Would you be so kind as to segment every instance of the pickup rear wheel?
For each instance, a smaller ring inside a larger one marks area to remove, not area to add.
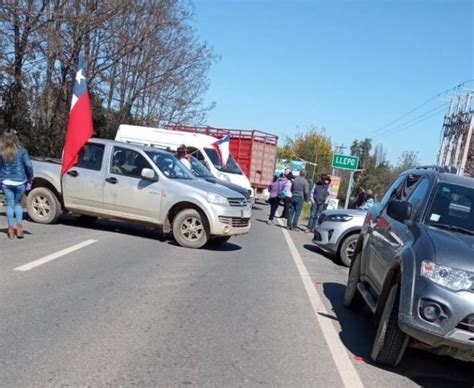
[[[28,194],[27,201],[27,209],[29,217],[36,223],[49,224],[56,222],[62,213],[62,209],[61,204],[55,194],[49,189],[45,187],[36,187]]]
[[[397,366],[401,360],[407,346],[409,337],[399,328],[398,317],[400,294],[399,285],[395,284],[391,289],[383,310],[372,349],[371,356],[372,360],[377,363],[389,366]]]
[[[204,215],[195,209],[184,209],[176,215],[173,221],[173,235],[176,241],[180,246],[190,248],[200,248],[208,242],[209,238],[209,231],[205,221]]]
[[[357,288],[357,284],[359,283],[360,279],[360,253],[354,257],[354,261],[351,266],[350,269],[343,302],[345,306],[354,311],[358,311],[362,309],[365,305],[365,301]]]

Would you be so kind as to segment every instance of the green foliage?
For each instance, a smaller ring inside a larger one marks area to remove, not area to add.
[[[278,158],[291,159],[299,159],[318,164],[315,166],[308,164],[306,168],[307,175],[309,180],[320,175],[322,173],[327,173],[331,171],[332,155],[332,146],[330,138],[325,133],[324,129],[318,129],[313,126],[304,132],[296,134],[293,138],[287,137],[283,146],[278,149]]]
[[[372,190],[376,199],[379,199],[383,194],[388,186],[401,172],[414,167],[419,164],[418,152],[408,150],[404,151],[400,157],[396,166],[393,166],[385,160],[383,148],[381,145],[377,145],[372,153],[372,141],[369,137],[363,140],[354,140],[351,147],[351,154],[360,157],[360,168],[364,170],[355,173],[353,190],[351,194],[351,200],[354,199],[358,188],[362,186],[366,189]],[[349,179],[349,172],[338,173],[342,178],[339,193],[339,199],[344,202],[346,195]]]

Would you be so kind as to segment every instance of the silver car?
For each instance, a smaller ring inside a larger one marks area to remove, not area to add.
[[[365,219],[367,212],[362,210],[341,209],[335,210],[326,210],[322,212],[318,219],[314,234],[313,242],[322,249],[332,253],[337,254],[344,265],[349,266],[354,252],[358,237]]]

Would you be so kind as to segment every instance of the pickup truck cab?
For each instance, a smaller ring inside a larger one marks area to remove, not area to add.
[[[249,233],[250,225],[251,205],[242,195],[225,187],[196,179],[179,161],[173,154],[153,148],[127,144],[110,140],[91,139],[85,146],[79,156],[78,164],[74,167],[61,179],[59,162],[45,161],[33,161],[35,175],[27,203],[28,214],[33,221],[46,224],[56,222],[63,212],[70,212],[92,220],[96,218],[116,219],[163,228],[164,232],[172,231],[174,237],[179,245],[191,248],[200,248],[210,240],[221,243],[227,241],[231,236]]]

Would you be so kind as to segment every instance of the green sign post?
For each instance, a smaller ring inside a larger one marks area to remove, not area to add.
[[[332,167],[335,169],[342,169],[351,171],[347,194],[346,193],[345,209],[347,209],[349,204],[349,198],[351,193],[354,180],[354,171],[358,170],[359,162],[359,157],[355,156],[351,156],[340,154],[333,154]]]
[[[333,157],[332,163],[332,167],[337,169],[341,169],[354,171],[358,169],[359,161],[359,157],[355,156],[351,156],[339,154],[334,154]]]

